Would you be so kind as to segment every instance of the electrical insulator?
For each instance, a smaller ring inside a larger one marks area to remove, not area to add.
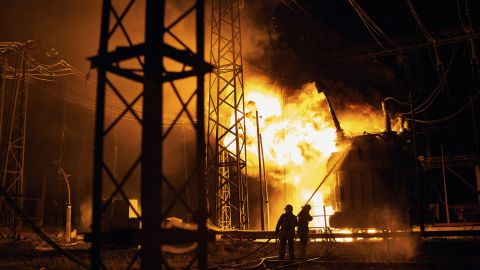
[[[245,5],[245,1],[243,0],[239,0],[239,8],[242,9],[243,9]]]

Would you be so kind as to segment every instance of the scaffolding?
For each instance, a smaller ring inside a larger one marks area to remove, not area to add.
[[[215,192],[214,198],[210,198],[214,207],[210,211],[214,213],[216,225],[223,229],[237,228],[243,230],[249,228],[247,169],[246,165],[245,114],[241,41],[240,12],[240,2],[236,0],[212,0],[210,61],[215,68],[210,76],[209,87],[209,98],[207,150],[208,180],[210,184],[214,186]]]

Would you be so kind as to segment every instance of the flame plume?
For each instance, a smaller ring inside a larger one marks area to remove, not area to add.
[[[319,94],[313,83],[306,84],[296,94],[282,100],[281,91],[273,85],[270,85],[263,80],[252,79],[245,87],[245,102],[246,132],[245,137],[239,139],[246,140],[247,150],[247,163],[249,176],[258,177],[258,157],[256,115],[257,110],[259,115],[259,128],[262,136],[263,148],[268,184],[271,188],[283,189],[283,198],[279,196],[270,198],[270,228],[275,225],[276,219],[283,211],[285,203],[293,204],[296,213],[300,208],[305,203],[326,173],[326,163],[332,152],[338,151],[336,143],[336,130],[331,117],[326,99],[323,93]],[[368,106],[360,106],[362,111],[358,111],[359,105],[346,106],[353,109],[339,113],[346,116],[346,132],[349,136],[371,126],[378,130],[382,119],[381,113]],[[332,188],[326,185],[313,198],[311,202],[312,209],[311,214],[315,216],[311,225],[318,227],[325,226],[323,214],[327,214],[327,226],[329,217],[334,211],[331,202],[324,200],[332,197]],[[232,136],[225,136],[224,145],[233,140]],[[234,120],[233,116],[229,116],[232,124]],[[236,147],[232,143],[229,147]]]

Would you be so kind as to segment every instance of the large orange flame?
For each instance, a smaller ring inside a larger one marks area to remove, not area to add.
[[[259,127],[262,138],[267,180],[270,186],[281,188],[287,186],[285,197],[270,198],[270,214],[273,218],[270,222],[270,228],[274,225],[276,218],[283,211],[284,203],[289,203],[293,205],[297,212],[307,200],[323,176],[325,169],[326,162],[331,153],[337,150],[336,143],[336,131],[331,120],[324,94],[318,94],[314,84],[307,84],[296,94],[282,100],[281,92],[274,88],[261,82],[250,82],[245,90],[246,116],[246,136],[248,167],[249,175],[258,177],[258,144],[256,120],[256,110],[259,115]],[[324,202],[322,194],[318,193],[312,200],[312,215],[316,216],[313,223],[314,226],[324,226],[323,209]],[[333,213],[333,208],[327,206],[326,211],[328,216]],[[227,136],[226,141],[231,140]]]
[[[263,150],[266,166],[267,180],[270,187],[285,188],[283,197],[270,197],[270,228],[275,225],[276,219],[283,211],[284,204],[288,203],[293,205],[296,213],[305,204],[326,173],[326,163],[332,152],[338,151],[336,144],[336,132],[324,94],[318,92],[313,83],[307,84],[295,94],[282,99],[282,92],[273,85],[269,84],[265,80],[256,78],[248,81],[245,90],[246,136],[240,140],[246,139],[248,172],[250,176],[258,177],[258,147],[256,117],[256,110],[259,115],[259,127],[263,143]],[[358,112],[358,105],[351,105],[352,110],[343,112],[346,117],[346,132],[350,135],[362,132],[366,129],[380,130],[383,122],[381,112],[373,110],[370,106],[362,106],[362,111]],[[333,189],[327,185],[314,196],[310,202],[314,219],[311,225],[318,227],[328,226],[328,218],[334,211],[331,203],[323,200],[330,197]],[[234,139],[230,136],[226,136],[224,146]],[[236,145],[230,144],[231,152]],[[235,118],[231,115],[231,124]],[[324,214],[327,221],[325,225]]]

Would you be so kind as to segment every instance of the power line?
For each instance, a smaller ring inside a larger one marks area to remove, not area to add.
[[[58,252],[73,262],[86,269],[89,269],[89,265],[83,262],[78,258],[64,249],[55,242],[49,237],[39,228],[35,224],[22,210],[14,201],[10,196],[6,190],[0,185],[0,197],[3,196],[6,202],[10,205],[17,215],[21,217],[28,226],[30,226],[33,231],[43,240]]]
[[[418,15],[411,1],[410,0],[406,0],[408,6],[411,14],[414,19],[419,27],[421,31],[425,36],[427,40],[432,41],[434,41],[434,38],[430,35],[428,31],[423,24]]]
[[[388,50],[382,42],[385,41],[390,41],[390,39],[385,33],[368,15],[355,0],[347,0],[362,21],[366,28],[373,38],[382,49]]]
[[[45,89],[47,93],[56,97],[90,110],[95,110],[96,106],[95,97],[95,83],[87,79],[88,75],[80,71],[65,60],[60,58],[54,64],[43,64],[31,57],[27,57],[26,61],[29,65],[27,81],[30,84],[40,89]],[[0,42],[0,53],[5,53],[10,50],[17,54],[21,53],[20,49],[30,43],[14,42]],[[120,115],[126,108],[116,104],[112,97],[106,99],[106,113],[113,115]],[[41,83],[54,83],[57,82],[73,91],[69,95],[57,93]],[[7,65],[7,70],[6,79],[12,79],[22,75],[12,67]],[[141,104],[136,103],[132,109],[141,116],[142,112]],[[128,112],[124,115],[124,119],[131,121],[137,120]],[[168,119],[164,122],[167,124],[174,121],[174,116],[172,113]],[[174,126],[188,126],[181,120]],[[85,84],[83,85],[78,81],[81,81]],[[77,81],[71,80],[76,78]],[[165,115],[168,116],[167,112]]]
[[[415,119],[415,123],[416,122],[424,124],[434,124],[450,120],[451,119],[458,115],[469,106],[470,101],[466,101],[468,102],[456,111],[446,116],[439,118],[430,120],[422,119]],[[479,91],[473,96],[472,101],[476,100],[480,94],[480,91]],[[407,120],[412,120],[411,118],[407,118]]]

